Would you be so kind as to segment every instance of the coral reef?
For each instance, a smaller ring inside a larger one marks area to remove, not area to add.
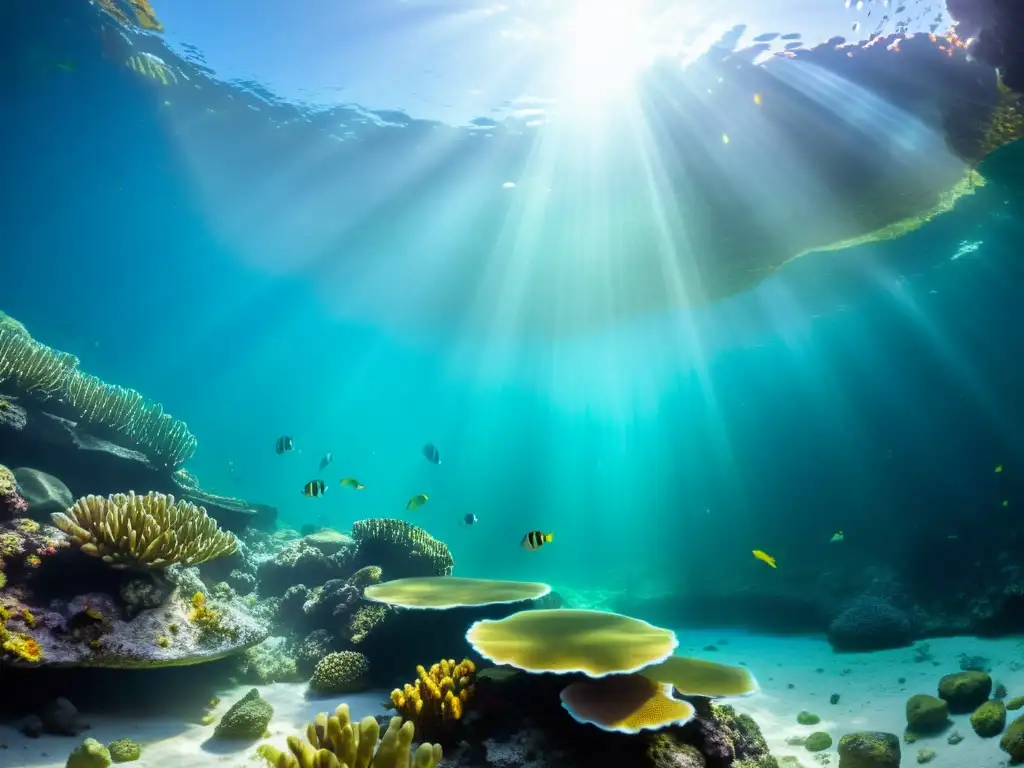
[[[883,599],[866,597],[856,601],[837,616],[830,625],[828,631],[828,640],[837,651],[870,651],[901,647],[909,644],[912,639],[910,618],[904,613]]]
[[[0,464],[0,519],[28,514],[28,504],[18,490],[15,475],[6,467]]]
[[[264,735],[273,716],[274,710],[271,704],[262,698],[256,688],[252,688],[245,696],[231,706],[225,713],[216,727],[214,734],[217,738],[246,740],[257,739]]]
[[[324,712],[317,715],[315,722],[308,725],[305,740],[291,735],[288,739],[289,754],[268,745],[260,747],[260,754],[272,768],[370,768],[409,768],[435,768],[442,759],[441,746],[424,743],[410,756],[415,729],[412,723],[403,724],[400,717],[392,718],[383,737],[379,740],[379,725],[373,717],[367,717],[358,724],[351,723],[347,705],[341,704],[330,718]]]
[[[413,721],[426,738],[438,738],[462,717],[465,706],[473,696],[476,668],[470,660],[464,659],[457,664],[453,658],[435,664],[428,670],[421,665],[417,667],[417,680],[412,684],[406,683],[402,689],[394,689],[390,696],[391,705],[404,719]]]
[[[289,682],[301,679],[296,660],[286,652],[284,638],[272,637],[259,644],[248,648],[239,655],[239,673],[244,681],[259,684],[267,684],[275,682]]]
[[[358,568],[370,565],[380,566],[389,579],[425,576],[448,576],[455,565],[448,547],[417,526],[395,519],[372,518],[355,522],[352,528],[352,535],[357,543],[356,563]]]
[[[363,654],[350,651],[342,651],[329,654],[319,661],[310,680],[310,689],[322,693],[351,693],[364,690],[368,683],[370,668],[369,660]]]
[[[53,514],[54,523],[72,537],[84,553],[95,556],[116,567],[160,568],[175,563],[193,565],[234,553],[238,545],[236,537],[218,528],[216,521],[208,516],[205,508],[183,501],[176,502],[173,496],[155,493],[139,496],[133,492],[106,497],[88,496],[80,499],[67,512]]]

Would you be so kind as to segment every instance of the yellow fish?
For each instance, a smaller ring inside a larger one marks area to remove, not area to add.
[[[362,490],[366,487],[357,480],[353,478],[341,478],[340,483],[341,487],[346,488],[351,488],[355,490]]]
[[[994,472],[997,473],[1001,473],[1003,470],[1003,464],[1002,466],[1001,464],[996,466]]]
[[[777,568],[775,558],[760,550],[753,550],[752,553],[755,558],[765,563],[773,568]]]
[[[420,508],[427,502],[429,497],[425,494],[420,493],[414,496],[409,500],[406,506],[406,511],[412,511]]]

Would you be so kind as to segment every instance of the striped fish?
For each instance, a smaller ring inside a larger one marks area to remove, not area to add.
[[[539,530],[531,531],[524,535],[521,544],[523,548],[531,551],[535,551],[541,548],[544,544],[549,543],[553,540],[553,532],[545,533]]]
[[[277,439],[276,444],[276,453],[280,455],[286,452],[291,452],[294,448],[293,438],[289,436],[282,436]]]
[[[318,479],[316,480],[311,480],[303,487],[302,494],[308,497],[318,497],[325,493],[326,487],[323,480]]]

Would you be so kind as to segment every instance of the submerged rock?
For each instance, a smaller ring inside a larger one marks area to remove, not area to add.
[[[908,729],[912,732],[919,734],[925,734],[934,733],[943,729],[949,722],[949,708],[947,703],[941,699],[927,694],[916,694],[907,700],[905,709]]]
[[[120,763],[136,761],[141,757],[142,749],[140,745],[130,739],[121,739],[108,745],[109,752],[114,763]]]
[[[837,749],[839,757],[839,768],[899,768],[901,755],[899,738],[895,734],[884,732],[869,732],[865,731],[846,734],[840,739]]]
[[[970,718],[971,725],[977,735],[984,738],[997,736],[1003,731],[1006,721],[1006,708],[1002,701],[993,699],[985,702],[974,711]]]
[[[870,651],[897,648],[909,645],[912,640],[911,625],[910,620],[906,613],[896,608],[886,601],[877,598],[865,597],[856,601],[838,615],[829,626],[828,639],[836,651]]]
[[[273,716],[274,710],[271,704],[262,698],[256,688],[252,688],[244,697],[230,707],[215,728],[215,737],[226,739],[257,739],[263,736]]]
[[[112,759],[109,751],[104,745],[92,738],[88,738],[72,752],[67,761],[66,768],[108,768],[111,764]]]
[[[1012,762],[1017,763],[1024,762],[1024,715],[1021,715],[1012,722],[1003,735],[1000,741],[1000,748],[1009,754]]]
[[[940,680],[938,686],[938,696],[948,703],[950,712],[956,714],[965,714],[973,711],[988,699],[992,689],[992,679],[987,673],[980,671],[964,671],[943,676]]]

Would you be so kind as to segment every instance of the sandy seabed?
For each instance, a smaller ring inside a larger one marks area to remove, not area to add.
[[[914,648],[864,654],[835,654],[823,637],[770,636],[739,633],[734,630],[679,631],[679,653],[727,663],[745,663],[758,679],[762,690],[755,695],[728,702],[754,717],[762,729],[775,757],[795,756],[805,768],[815,768],[826,755],[831,766],[839,765],[835,748],[815,755],[786,741],[816,731],[828,731],[836,744],[843,734],[858,730],[882,730],[902,736],[905,726],[905,699],[916,693],[935,694],[940,676],[960,670],[960,654],[986,657],[994,680],[1006,686],[1010,696],[1024,695],[1024,640],[1013,638],[986,640],[970,637],[937,638],[927,641],[931,659],[919,662]],[[256,744],[213,740],[213,726],[203,726],[168,717],[118,717],[81,713],[92,727],[78,738],[50,736],[31,740],[9,724],[0,725],[0,766],[55,768],[64,766],[69,752],[87,736],[105,743],[129,737],[143,745],[143,757],[132,765],[142,768],[199,768],[213,766],[254,768]],[[288,734],[301,734],[318,711],[332,711],[340,700],[349,703],[354,719],[382,713],[386,692],[379,691],[341,697],[307,698],[305,684],[276,684],[260,687],[261,694],[276,708],[268,741],[282,747]],[[928,765],[940,768],[1003,768],[1007,755],[999,749],[998,738],[983,739],[974,734],[966,715],[957,715],[948,729],[941,734],[920,738],[913,744],[902,744],[902,766],[916,766],[918,749],[931,748],[938,754]],[[214,716],[219,716],[251,687],[246,685],[222,691]],[[803,709],[821,716],[821,722],[811,727],[798,724],[795,717]],[[946,738],[956,729],[964,738],[959,744],[949,745]],[[830,704],[831,694],[839,694],[838,704]]]

